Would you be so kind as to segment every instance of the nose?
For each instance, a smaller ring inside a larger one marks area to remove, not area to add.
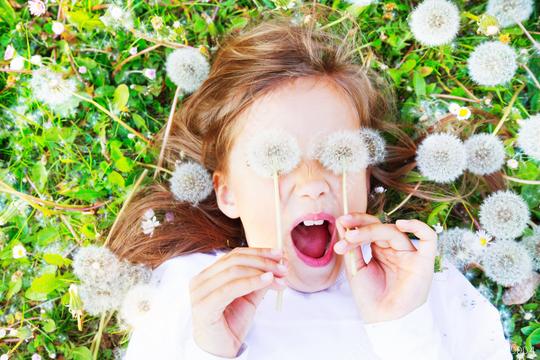
[[[329,186],[323,174],[317,166],[318,162],[312,160],[310,161],[303,161],[298,171],[296,183],[298,196],[301,198],[317,199],[325,194],[329,191]]]

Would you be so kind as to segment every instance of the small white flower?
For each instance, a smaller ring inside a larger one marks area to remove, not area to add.
[[[152,236],[156,226],[157,228],[160,224],[159,220],[158,222],[155,216],[153,216],[153,217],[141,220],[141,227],[144,234]]]
[[[501,239],[512,239],[521,235],[525,229],[530,218],[530,213],[527,204],[521,196],[509,190],[499,190],[485,198],[480,207],[479,216],[480,222],[485,230],[492,235]]]
[[[459,110],[461,107],[460,105],[454,102],[453,102],[449,104],[448,108],[449,112],[455,115],[457,115]]]
[[[41,66],[42,64],[42,57],[39,55],[33,55],[30,59],[30,63],[37,66]]]
[[[208,76],[210,69],[210,65],[206,59],[197,48],[189,47],[185,47],[174,50],[171,54],[168,55],[166,62],[166,71],[168,76],[175,85],[181,88],[183,92],[191,93],[200,87],[203,82]]]
[[[0,339],[6,336],[7,334],[7,332],[5,328],[0,328]]]
[[[495,17],[496,17],[502,27],[507,27],[526,20],[529,18],[533,10],[533,0],[489,0],[487,6],[486,13]]]
[[[455,180],[462,174],[465,168],[466,160],[466,150],[462,141],[454,135],[449,133],[435,133],[427,136],[422,142],[417,149],[416,159],[418,168],[421,174],[430,180],[440,183],[447,183]]]
[[[533,270],[531,259],[524,247],[518,243],[512,240],[501,240],[499,239],[489,246],[482,257],[482,265],[487,277],[503,286],[512,286],[518,284],[529,276]]]
[[[505,155],[504,145],[498,137],[494,135],[486,133],[480,133],[472,136],[465,141],[465,145],[467,154],[467,169],[474,174],[482,176],[483,175],[487,175],[499,171],[504,163]]]
[[[19,244],[18,244],[14,246],[12,250],[12,255],[14,259],[16,259],[26,257],[27,253],[25,248],[23,245]]]
[[[25,58],[21,56],[17,55],[11,60],[10,65],[10,69],[13,70],[20,70],[24,69],[25,62]]]
[[[409,25],[414,36],[417,41],[426,46],[437,46],[450,43],[456,36],[459,29],[460,22],[459,9],[454,3],[446,0],[425,0],[416,7],[411,13],[410,18]]]
[[[458,120],[466,120],[470,118],[471,114],[471,112],[469,108],[467,107],[461,107],[457,110],[456,115]]]
[[[44,2],[40,0],[32,0],[28,1],[28,9],[31,15],[35,16],[39,16],[43,15],[46,11],[47,10],[46,6]]]
[[[15,53],[15,49],[14,49],[13,45],[9,44],[6,49],[4,53],[4,60],[10,60],[14,57]]]
[[[78,68],[78,72],[81,74],[83,74],[87,73],[87,68],[85,66],[81,66]]]
[[[156,78],[156,69],[149,68],[145,68],[143,71],[143,75],[148,78],[148,79],[153,80]]]
[[[7,354],[4,354],[0,355],[0,360],[9,360],[9,355]]]
[[[434,231],[438,234],[442,233],[444,229],[442,225],[438,222],[437,224],[433,225]]]
[[[34,353],[31,358],[31,360],[41,360],[42,358],[39,354],[35,353]]]
[[[491,36],[498,34],[500,30],[498,26],[492,25],[488,25],[486,29],[486,35]]]
[[[200,202],[207,198],[211,194],[213,187],[211,176],[207,169],[200,164],[192,161],[177,164],[173,173],[169,180],[170,184],[170,189],[176,200],[184,202],[188,202],[195,206]]]
[[[467,62],[469,73],[473,81],[480,85],[487,86],[503,85],[507,83],[513,78],[517,68],[517,56],[512,47],[499,41],[487,41],[475,47]]]
[[[487,233],[483,230],[479,230],[474,233],[472,233],[466,236],[465,240],[467,244],[470,248],[478,257],[482,256],[482,255],[488,246],[490,242],[494,238]]]
[[[174,21],[172,26],[173,26],[174,29],[176,29],[180,27],[181,25],[179,21]]]
[[[148,209],[144,212],[143,217],[145,219],[150,219],[155,216],[155,213],[153,209],[150,208]]]
[[[53,33],[57,35],[61,35],[64,32],[65,28],[64,24],[62,22],[54,21],[52,25],[52,29]]]
[[[374,188],[374,192],[377,193],[381,194],[382,193],[386,192],[386,189],[382,186],[378,186]]]
[[[512,169],[517,169],[519,165],[518,161],[514,159],[508,159],[506,163],[507,166]]]
[[[153,286],[148,284],[138,284],[133,287],[127,292],[122,304],[120,311],[120,317],[133,327],[137,328],[144,325],[150,318],[152,309],[155,305],[155,301],[157,293],[157,289]]]
[[[529,156],[534,159],[540,161],[540,114],[536,114],[521,123],[520,126],[517,137],[517,143],[520,148]]]
[[[132,55],[134,55],[138,53],[138,51],[137,47],[131,47],[129,50],[129,54]]]

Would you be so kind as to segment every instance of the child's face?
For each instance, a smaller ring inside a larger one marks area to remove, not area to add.
[[[336,240],[335,219],[343,213],[341,177],[326,169],[316,160],[308,159],[309,146],[319,133],[328,134],[335,131],[357,129],[361,126],[350,99],[330,85],[327,80],[302,78],[278,88],[267,96],[257,99],[247,112],[238,119],[233,147],[229,159],[229,174],[225,177],[216,172],[213,177],[220,209],[231,218],[241,218],[249,247],[268,248],[277,247],[275,220],[273,179],[261,177],[246,165],[246,145],[253,134],[272,128],[280,128],[292,134],[297,140],[302,152],[302,158],[297,168],[279,178],[284,253],[289,265],[289,272],[285,279],[291,288],[305,292],[313,292],[325,289],[334,283],[342,265],[343,259],[332,250]],[[358,173],[347,174],[347,183],[349,211],[365,212],[367,207],[367,195],[369,187],[369,171],[363,170]],[[316,214],[325,215],[327,220],[322,225],[308,226],[301,224],[295,228],[296,224],[307,216]],[[308,257],[298,254],[301,247]]]

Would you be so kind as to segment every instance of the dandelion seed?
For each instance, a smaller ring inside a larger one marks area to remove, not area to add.
[[[536,228],[534,232],[530,235],[525,237],[521,241],[525,248],[528,252],[533,261],[533,266],[535,270],[540,270],[540,229]]]
[[[470,245],[466,243],[466,239],[471,239],[474,235],[471,231],[463,228],[454,227],[441,232],[439,235],[437,244],[438,250],[442,257],[447,259],[461,271],[464,271],[465,267],[470,263],[477,260],[476,254]]]
[[[493,173],[500,170],[504,164],[505,156],[504,146],[501,140],[496,136],[485,133],[476,134],[467,139],[464,144],[466,149],[467,157],[467,170],[477,175],[485,175]]]
[[[129,324],[133,327],[137,328],[144,325],[150,317],[151,311],[153,307],[157,293],[157,289],[153,286],[148,284],[140,284],[131,288],[126,294],[120,309],[120,316]]]
[[[105,312],[118,309],[124,294],[121,293],[118,288],[112,286],[104,288],[99,287],[94,284],[84,282],[80,285],[79,290],[80,299],[82,300],[84,310],[90,314],[96,316],[103,314]]]
[[[194,92],[203,82],[209,74],[210,66],[208,62],[198,49],[191,47],[185,47],[174,50],[167,58],[166,63],[166,71],[169,78],[183,91],[189,93]]]
[[[21,258],[26,257],[27,253],[25,247],[19,243],[12,248],[12,255],[14,259],[18,259]]]
[[[496,17],[502,28],[510,26],[528,19],[532,13],[533,9],[533,0],[489,0],[487,6],[486,13]]]
[[[114,4],[110,4],[106,12],[100,19],[103,23],[105,25],[114,29],[123,28],[128,30],[133,29],[133,16],[129,10],[125,10],[119,6]]]
[[[60,22],[56,21],[55,20],[52,24],[52,29],[53,33],[57,35],[61,35],[64,32],[65,28],[64,24]]]
[[[386,156],[386,143],[384,139],[378,130],[369,128],[362,128],[360,131],[360,135],[361,135],[367,147],[369,157],[368,161],[370,165],[375,165],[383,162]]]
[[[422,175],[432,181],[440,183],[447,183],[455,180],[463,173],[466,162],[466,150],[464,145],[461,140],[454,135],[449,133],[435,133],[427,136],[418,147],[416,157],[417,165],[419,170]]]
[[[456,115],[457,119],[460,120],[466,120],[470,118],[471,114],[471,112],[469,108],[467,107],[461,107],[457,110]]]
[[[517,68],[517,56],[512,47],[499,41],[487,41],[475,47],[467,62],[469,73],[473,81],[480,85],[487,86],[503,85],[507,83],[513,78]]]
[[[247,152],[246,156],[248,165],[260,176],[265,177],[273,177],[275,174],[280,175],[288,173],[294,169],[298,164],[300,160],[300,149],[296,140],[291,134],[279,129],[271,129],[260,133],[252,137],[246,146]]]
[[[523,304],[529,301],[533,297],[540,282],[540,275],[533,271],[529,276],[519,283],[510,287],[511,288],[506,289],[502,297],[503,303],[507,305],[512,305]]]
[[[44,2],[40,0],[31,0],[29,1],[28,2],[28,9],[31,15],[36,16],[40,16],[46,13],[47,8]]]
[[[347,172],[357,172],[367,167],[370,159],[363,136],[359,136],[359,133],[348,130],[343,130],[332,133],[321,139],[313,145],[310,151],[310,156],[320,161],[323,166],[338,175]]]
[[[487,277],[503,286],[513,286],[525,280],[533,270],[532,267],[532,262],[527,252],[523,246],[512,240],[498,240],[489,246],[483,257],[481,262]]]
[[[534,159],[540,161],[540,114],[536,114],[527,119],[520,124],[520,126],[517,137],[517,143],[520,148],[529,156]]]
[[[30,82],[30,86],[36,99],[46,104],[54,111],[61,115],[69,115],[79,105],[79,99],[72,95],[72,93],[77,91],[78,84],[75,79],[64,79],[62,74],[58,73],[46,68],[42,68],[33,72]]]
[[[73,258],[73,272],[77,277],[83,281],[95,284],[104,287],[108,284],[114,283],[117,275],[120,270],[121,263],[117,258],[107,247],[91,245],[90,246],[82,247],[78,249]]]
[[[170,189],[177,201],[188,202],[195,206],[209,196],[213,189],[213,185],[211,177],[208,171],[201,164],[191,161],[177,164],[170,180]]]
[[[479,215],[479,219],[482,226],[487,232],[496,237],[502,239],[512,239],[521,235],[526,227],[530,217],[530,213],[527,204],[521,196],[509,190],[500,190],[486,197],[480,207]]]
[[[412,12],[410,16],[409,26],[416,40],[423,45],[428,46],[437,46],[450,43],[456,36],[459,29],[460,21],[459,9],[454,3],[446,0],[425,0],[416,7]]]

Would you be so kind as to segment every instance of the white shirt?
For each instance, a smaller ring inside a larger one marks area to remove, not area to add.
[[[322,360],[335,359],[346,360],[371,359],[375,360],[406,359],[422,360],[479,359],[502,360],[512,359],[509,341],[505,339],[498,311],[450,262],[442,261],[443,272],[435,272],[427,302],[399,319],[368,324],[363,323],[356,308],[344,270],[340,274],[334,285],[325,290],[313,293],[305,293],[288,288],[284,289],[282,311],[276,311],[277,291],[269,290],[257,309],[252,325],[236,358],[242,360],[299,359]],[[179,256],[166,261],[153,271],[152,281],[158,288],[157,305],[151,309],[151,318],[143,325],[133,330],[124,360],[150,359],[218,360],[227,358],[214,355],[203,350],[196,343],[192,335],[191,311],[189,291],[189,280],[223,255],[225,251],[218,251],[214,254],[197,253]],[[363,256],[368,263],[372,255],[368,244]]]

